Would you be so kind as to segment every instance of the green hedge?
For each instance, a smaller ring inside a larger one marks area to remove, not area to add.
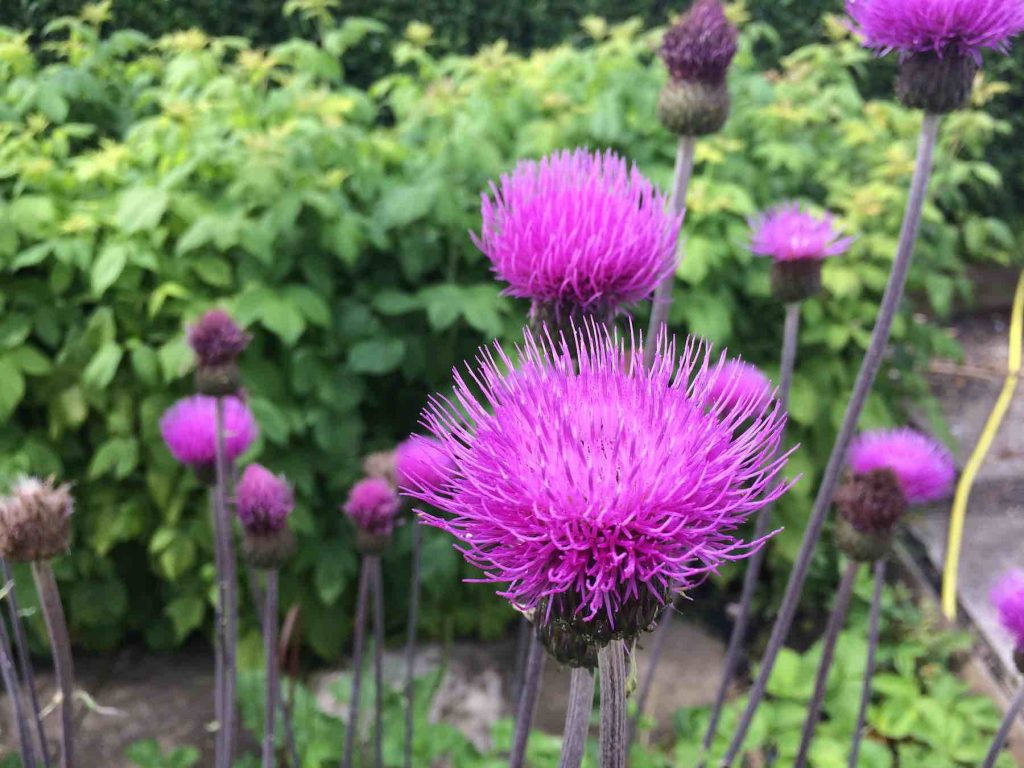
[[[226,305],[255,334],[243,371],[264,435],[252,455],[295,480],[300,553],[282,579],[283,602],[302,604],[305,638],[323,656],[337,655],[348,633],[356,565],[348,529],[337,510],[365,452],[390,445],[413,429],[427,393],[447,386],[450,368],[489,338],[514,338],[524,319],[523,305],[503,297],[466,233],[478,225],[479,192],[518,159],[578,144],[618,148],[664,186],[670,179],[675,144],[652,117],[663,71],[652,53],[660,32],[591,20],[586,45],[539,50],[524,58],[495,45],[472,57],[434,57],[421,37],[394,45],[395,72],[364,91],[345,83],[339,61],[376,34],[374,24],[353,18],[316,43],[296,38],[259,53],[240,40],[184,32],[153,41],[127,30],[102,38],[90,23],[66,20],[52,33],[43,65],[24,35],[0,29],[0,471],[54,473],[77,483],[76,545],[58,568],[77,641],[107,647],[133,634],[166,648],[207,625],[212,597],[211,543],[204,495],[192,477],[173,463],[156,432],[163,408],[192,388],[183,325],[213,303]],[[768,265],[747,253],[745,218],[764,205],[795,194],[835,209],[858,239],[851,253],[826,267],[827,297],[809,302],[792,402],[793,436],[804,444],[792,467],[806,475],[779,510],[787,529],[773,550],[777,562],[790,557],[868,337],[895,246],[920,118],[888,101],[863,102],[854,76],[873,65],[869,56],[836,25],[836,40],[800,49],[767,76],[756,70],[747,33],[732,82],[736,110],[724,134],[701,142],[686,228],[688,246],[672,321],[775,370],[782,311],[768,295]],[[1005,223],[971,214],[965,199],[993,193],[999,177],[981,157],[1000,124],[981,109],[947,119],[908,302],[896,325],[890,366],[867,410],[865,424],[888,423],[901,393],[923,399],[924,383],[912,370],[953,343],[910,312],[946,312],[963,285],[962,258],[1004,256],[1011,243]],[[501,632],[510,615],[488,587],[461,584],[466,568],[440,533],[426,537],[423,630],[431,634]],[[388,600],[398,626],[408,577],[406,529],[385,564]]]

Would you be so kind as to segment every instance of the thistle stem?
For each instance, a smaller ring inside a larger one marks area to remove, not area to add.
[[[533,625],[525,615],[520,615],[517,624],[515,655],[515,667],[512,690],[514,700],[518,702],[521,695],[525,676],[525,672],[533,631]]]
[[[222,737],[224,768],[229,768],[233,764],[237,722],[236,681],[237,629],[237,567],[234,550],[232,521],[229,510],[228,489],[230,474],[225,448],[224,399],[219,396],[216,400],[216,513],[220,520],[220,545],[222,552],[222,570],[219,576],[221,583],[219,591],[224,597],[222,616],[224,624],[224,661],[220,727],[218,734]]]
[[[74,721],[73,712],[74,676],[70,642],[64,613],[57,584],[51,567],[48,561],[37,561],[31,564],[52,649],[56,679],[61,698],[61,768],[74,768]]]
[[[375,556],[373,572],[374,578],[374,674],[375,696],[374,742],[375,768],[383,768],[383,694],[384,690],[383,675],[383,651],[385,634],[382,568],[379,556]]]
[[[865,355],[838,435],[830,456],[779,611],[758,675],[729,748],[721,763],[723,767],[731,766],[739,754],[756,711],[763,698],[770,674],[794,619],[801,592],[844,464],[847,450],[853,437],[862,411],[880,367],[892,327],[905,286],[919,230],[940,120],[940,116],[928,112],[923,118],[914,173],[896,255],[869,347]]]
[[[13,655],[7,629],[2,619],[0,619],[0,675],[12,705],[12,712],[17,725],[22,763],[25,768],[35,768],[36,765],[32,737],[23,708],[23,702],[12,659]],[[13,587],[12,582],[7,582],[9,589]]]
[[[358,727],[358,722],[362,672],[362,662],[368,606],[368,595],[373,579],[373,556],[363,556],[361,566],[354,630],[352,669],[352,682],[349,707],[349,715],[344,744],[341,768],[352,768],[354,745]]]
[[[595,687],[595,679],[592,671],[585,668],[573,668],[571,672],[569,698],[563,735],[563,740],[559,768],[580,768],[585,752],[591,717]]]
[[[225,604],[223,568],[223,550],[221,543],[223,536],[221,529],[221,517],[219,513],[219,492],[216,486],[210,488],[210,500],[211,522],[214,534],[214,552],[217,589],[217,598],[215,606],[214,646],[215,658],[214,709],[217,728],[214,744],[216,768],[228,768],[225,763],[224,720],[225,638],[225,623],[224,616]]]
[[[794,768],[804,768],[807,764],[810,746],[824,703],[829,673],[833,662],[837,642],[847,616],[857,573],[860,567],[860,562],[851,560],[848,564],[839,585],[823,641],[822,655],[819,665],[815,685],[803,729]]]
[[[599,649],[598,657],[600,675],[600,768],[625,768],[627,763],[626,724],[626,671],[623,640],[613,640],[605,646]]]
[[[34,672],[29,655],[29,646],[21,616],[16,594],[16,585],[6,559],[0,558],[0,574],[9,587],[7,595],[9,613],[19,670],[23,684],[28,692],[44,767],[49,768],[51,764],[47,740],[41,717]]]
[[[669,207],[673,216],[680,216],[685,210],[686,195],[694,167],[696,137],[685,136],[680,137],[677,148],[672,190],[670,196]],[[674,270],[656,287],[653,299],[649,328],[645,344],[644,364],[649,368],[653,362],[657,347],[658,335],[667,323],[672,302],[672,295],[676,275]]]
[[[280,699],[277,638],[278,632],[278,573],[276,569],[266,570],[264,607],[263,614],[263,635],[266,670],[266,683],[264,717],[264,733],[262,749],[262,768],[275,768],[275,728],[277,707]]]
[[[419,585],[422,531],[419,523],[415,516],[412,521],[412,554],[411,577],[407,630],[405,684],[405,694],[406,702],[405,725],[404,763],[405,768],[412,768],[414,726],[415,670],[415,652],[419,606]]]
[[[734,679],[742,654],[751,615],[754,595],[757,589],[766,552],[763,546],[748,559],[737,617],[731,633],[721,678],[702,745],[702,752],[706,757],[712,746],[730,683]],[[786,305],[783,339],[777,397],[783,410],[787,410],[798,348],[801,302],[791,302]],[[764,538],[769,532],[772,517],[773,505],[769,504],[762,508],[756,519],[754,537],[755,541]],[[705,762],[703,758],[698,764],[702,768]]]
[[[664,612],[653,633],[644,675],[637,692],[635,710],[634,714],[629,723],[627,736],[629,744],[633,743],[653,685],[655,674],[665,647],[673,617],[677,610],[674,600]]]
[[[1024,706],[1024,687],[1023,685],[1007,711],[981,768],[993,768],[1001,752],[1013,725]]]
[[[876,560],[873,566],[874,574],[874,584],[869,623],[869,633],[867,655],[860,705],[848,764],[849,768],[857,768],[861,743],[866,722],[867,712],[871,697],[872,681],[876,660],[876,654],[879,642],[881,603],[886,563],[884,557]]]
[[[509,762],[509,768],[522,768],[525,764],[526,749],[538,699],[545,658],[545,651],[535,633],[531,631],[527,660],[522,688],[519,695],[513,740]]]

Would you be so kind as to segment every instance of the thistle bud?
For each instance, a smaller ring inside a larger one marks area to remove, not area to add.
[[[236,504],[238,515],[244,529],[243,553],[247,561],[255,567],[266,569],[278,569],[293,555],[295,547],[294,537],[287,525],[287,519],[295,505],[292,490],[283,476],[276,476],[258,463],[247,467],[236,489]]]
[[[391,485],[384,478],[364,478],[353,486],[343,509],[356,526],[356,546],[361,553],[367,555],[379,555],[390,542],[400,504],[399,499]]]
[[[242,385],[237,360],[251,339],[224,310],[212,310],[204,315],[188,329],[188,342],[197,356],[196,383],[197,391],[205,395],[222,396],[236,393]]]
[[[0,500],[0,555],[13,562],[26,562],[45,561],[64,553],[69,549],[71,533],[71,519],[74,504],[69,484],[56,485],[53,477],[44,481],[32,477],[19,480],[15,485],[10,496]]]

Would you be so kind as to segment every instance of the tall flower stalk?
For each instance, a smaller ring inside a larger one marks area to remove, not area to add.
[[[34,768],[36,764],[32,733],[29,727],[28,717],[24,711],[24,703],[21,693],[13,661],[13,654],[10,640],[5,623],[0,619],[0,678],[11,703],[12,712],[18,732],[19,748],[23,766]]]
[[[382,768],[382,705],[383,695],[382,662],[384,632],[383,587],[380,558],[390,543],[400,505],[399,499],[390,483],[381,477],[370,477],[359,481],[352,488],[343,509],[356,528],[356,545],[362,558],[354,631],[353,676],[349,715],[342,758],[342,768],[352,768],[354,755],[354,746],[358,730],[363,656],[369,600],[373,599],[375,639],[374,672],[376,686],[374,714],[374,766]]]
[[[991,598],[1002,624],[1014,640],[1014,661],[1018,671],[1024,675],[1024,572],[1017,570],[1011,570],[1002,577],[993,588]],[[1024,707],[1024,685],[1015,696],[1006,712],[983,763],[981,768],[993,768],[1004,747],[1010,731]]]
[[[627,764],[626,671],[624,642],[620,639],[609,642],[598,651],[601,687],[600,722],[600,764],[602,768],[625,768]]]
[[[595,688],[594,673],[589,669],[581,667],[571,669],[569,701],[563,733],[563,745],[558,768],[580,768],[585,753],[591,718]]]
[[[830,215],[819,217],[793,203],[774,208],[751,222],[752,232],[751,249],[756,255],[771,257],[773,261],[771,281],[773,294],[785,307],[785,315],[777,397],[783,408],[787,410],[799,343],[800,314],[803,302],[820,293],[822,282],[821,276],[824,259],[844,253],[852,243],[852,238],[841,237]],[[765,553],[762,548],[748,561],[736,620],[730,637],[722,673],[702,746],[704,756],[710,751],[729,687],[735,676],[742,654]],[[768,505],[758,513],[754,536],[759,539],[769,533],[773,506]]]
[[[0,556],[12,562],[30,563],[35,581],[51,647],[58,690],[61,719],[61,768],[72,768],[75,764],[74,739],[74,674],[70,640],[58,587],[50,563],[51,559],[66,553],[70,545],[71,525],[74,504],[69,485],[56,485],[52,479],[23,478],[16,483],[9,497],[0,500]],[[11,696],[19,721],[22,753],[24,757],[33,756],[27,765],[34,766],[34,756],[31,741],[32,737],[21,709],[20,695],[11,675]],[[6,674],[12,672],[10,652],[4,648]]]
[[[867,713],[871,697],[872,685],[880,634],[881,606],[886,567],[886,558],[877,559],[873,566],[873,588],[869,622],[868,648],[860,703],[849,757],[848,768],[857,768],[861,746],[867,719]]]

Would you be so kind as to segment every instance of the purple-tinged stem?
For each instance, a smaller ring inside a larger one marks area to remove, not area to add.
[[[9,566],[5,559],[0,558],[0,574],[8,587],[7,596],[10,620],[13,631],[13,636],[19,670],[23,686],[27,689],[42,758],[45,768],[50,768],[51,763],[46,736],[41,716],[34,673],[29,654],[29,646],[21,616],[16,594],[15,582]]]
[[[656,670],[665,647],[673,617],[678,609],[674,600],[664,612],[653,633],[650,648],[649,657],[645,668],[644,675],[637,692],[634,715],[629,721],[627,737],[629,744],[633,743],[650,694],[653,687]]]
[[[569,698],[563,735],[563,740],[559,768],[580,768],[585,753],[591,717],[595,687],[595,679],[592,671],[585,668],[573,668],[571,672]]]
[[[625,768],[627,763],[626,671],[624,645],[622,640],[613,640],[605,646],[599,649],[598,656],[600,679],[600,768]]]
[[[845,460],[848,447],[853,438],[864,405],[879,370],[899,304],[903,294],[919,230],[941,116],[928,113],[923,118],[914,174],[896,255],[869,347],[866,353],[814,504],[799,552],[788,581],[786,591],[756,680],[730,746],[720,765],[726,768],[736,760],[758,707],[764,695],[769,677],[793,621],[817,542],[821,534]]]
[[[219,492],[216,486],[210,488],[210,501],[211,519],[214,535],[214,547],[217,594],[215,609],[214,641],[215,657],[214,708],[217,729],[214,743],[216,768],[225,768],[225,744],[223,734],[224,724],[225,628],[224,612],[225,604],[223,569],[223,550],[221,543],[223,536],[221,529],[221,517],[219,513]]]
[[[35,768],[36,764],[33,745],[33,736],[29,728],[26,716],[23,710],[23,701],[12,659],[13,655],[7,629],[2,619],[0,619],[0,675],[12,705],[12,713],[17,725],[22,763],[25,768]],[[7,589],[13,589],[13,582],[7,581]]]
[[[233,764],[237,731],[236,668],[238,631],[237,624],[238,603],[237,588],[237,566],[234,549],[232,517],[230,511],[228,488],[232,480],[232,473],[228,463],[225,447],[224,398],[218,397],[216,401],[216,463],[217,512],[221,520],[222,571],[224,603],[224,670],[222,707],[224,718],[221,722],[221,730],[224,746],[225,768],[229,768]]]
[[[362,663],[368,607],[368,594],[372,585],[374,568],[372,556],[363,556],[358,591],[354,631],[352,667],[352,682],[349,707],[349,714],[345,737],[341,767],[352,768],[354,747],[358,730],[359,708],[361,691]]]
[[[747,634],[755,594],[758,586],[766,550],[763,546],[748,560],[737,617],[730,637],[721,678],[702,746],[702,752],[706,757],[712,746],[728,690],[738,668]],[[791,302],[786,305],[783,340],[777,396],[783,410],[787,410],[798,348],[801,302]],[[754,540],[763,539],[769,532],[772,518],[773,504],[764,506],[756,518]],[[702,758],[698,764],[699,768],[703,768],[706,758]]]
[[[61,714],[61,768],[71,768],[75,765],[74,756],[74,719],[73,715],[74,695],[74,675],[70,641],[58,587],[51,567],[48,561],[36,561],[31,565],[52,649],[56,679],[61,698],[60,706]]]
[[[405,722],[404,768],[412,768],[413,740],[414,732],[415,678],[415,652],[419,607],[419,588],[422,532],[418,519],[414,516],[412,520],[412,560],[410,592],[407,625],[405,688],[406,707]]]
[[[533,626],[530,620],[524,615],[520,615],[517,624],[515,655],[515,668],[512,687],[513,699],[518,702],[521,695],[525,677],[525,673],[533,631]]]
[[[819,665],[815,685],[803,729],[794,768],[806,768],[811,743],[823,707],[829,673],[833,662],[837,642],[847,616],[856,577],[861,564],[857,561],[851,560],[848,564],[839,585],[823,641],[822,655]]]
[[[384,692],[383,671],[383,651],[385,634],[384,617],[383,582],[380,556],[375,556],[374,561],[374,587],[373,591],[374,599],[374,673],[375,695],[374,742],[375,768],[383,768],[383,696]]]
[[[644,361],[646,367],[651,367],[656,352],[658,335],[667,323],[672,302],[672,294],[676,277],[674,269],[655,289],[647,338],[645,342]],[[677,217],[685,211],[686,193],[693,173],[696,138],[683,136],[678,141],[672,190],[670,196],[669,207],[672,214]]]
[[[515,727],[508,768],[521,768],[525,765],[526,749],[538,699],[545,658],[545,651],[535,632],[531,632],[527,660],[522,688],[520,692],[515,722]]]
[[[993,768],[1004,746],[1013,725],[1024,706],[1024,687],[1023,685],[1007,711],[981,768]]]
[[[885,578],[886,561],[884,557],[876,560],[873,566],[874,576],[873,594],[870,612],[867,657],[858,715],[848,764],[849,768],[857,768],[860,750],[867,717],[867,712],[870,702],[873,676],[876,660],[876,654],[879,642],[882,594]]]
[[[276,713],[280,699],[277,638],[278,634],[278,573],[276,569],[266,570],[265,587],[265,597],[263,615],[263,635],[266,670],[266,683],[264,717],[264,731],[262,749],[262,768],[275,768],[275,733]]]

